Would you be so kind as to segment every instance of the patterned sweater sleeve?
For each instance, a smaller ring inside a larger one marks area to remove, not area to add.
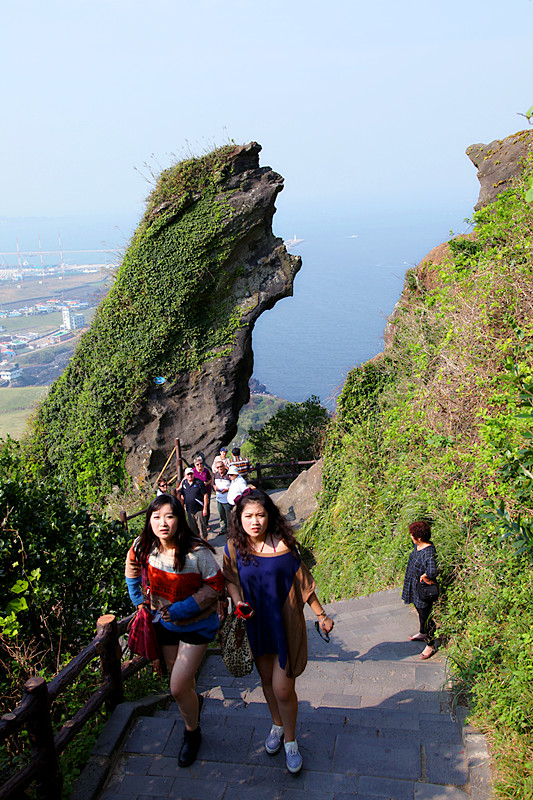
[[[224,580],[223,575],[212,553],[207,547],[200,546],[196,551],[198,558],[198,567],[203,580],[201,588],[195,593],[192,596],[200,609],[201,610],[211,605],[214,600],[220,599],[224,592]]]
[[[202,584],[198,590],[184,600],[175,602],[168,607],[169,618],[174,622],[189,619],[210,608],[222,595],[224,588],[224,582],[222,573],[212,554],[207,548],[200,546],[194,551],[197,561],[197,567],[202,579]]]

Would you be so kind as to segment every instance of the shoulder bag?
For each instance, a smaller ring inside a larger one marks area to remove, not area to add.
[[[433,602],[437,600],[439,596],[439,587],[437,583],[427,584],[420,580],[417,584],[417,593],[420,600],[424,602]]]
[[[251,673],[253,669],[253,658],[247,636],[244,619],[235,612],[228,614],[221,626],[219,633],[223,662],[230,673],[235,677],[243,677]],[[233,542],[229,541],[228,548],[233,567],[238,576],[235,548]]]

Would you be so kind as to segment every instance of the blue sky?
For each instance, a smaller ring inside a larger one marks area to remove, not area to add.
[[[149,187],[141,174],[147,161],[155,171],[191,151],[199,152],[230,137],[240,143],[255,139],[263,145],[262,163],[271,165],[286,178],[283,203],[294,209],[322,200],[334,206],[414,205],[476,198],[478,188],[474,169],[463,154],[470,143],[502,137],[524,127],[525,120],[516,114],[533,104],[531,49],[533,6],[531,0],[486,1],[336,0],[328,4],[314,0],[155,0],[149,4],[144,0],[23,0],[3,6],[0,54],[3,80],[0,217],[112,214],[140,217]]]
[[[315,392],[324,400],[334,394],[349,369],[381,350],[384,321],[400,295],[405,268],[418,262],[432,247],[464,229],[464,218],[471,215],[479,190],[475,169],[463,152],[468,145],[501,138],[527,126],[519,115],[533,104],[531,41],[533,0],[372,0],[331,0],[151,0],[19,0],[3,6],[0,36],[3,113],[0,154],[0,252],[13,251],[18,237],[22,251],[36,250],[40,233],[43,249],[56,249],[60,230],[63,249],[107,247],[120,255],[144,209],[151,174],[176,160],[232,139],[240,143],[256,140],[262,144],[261,162],[284,175],[286,187],[278,199],[273,232],[285,238],[298,235],[304,265],[295,282],[295,294],[261,317],[254,331],[255,375],[276,393],[295,401]],[[289,341],[280,364],[273,342]]]

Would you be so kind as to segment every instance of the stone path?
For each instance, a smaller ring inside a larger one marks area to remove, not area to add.
[[[445,660],[438,654],[423,663],[418,657],[424,645],[407,641],[408,635],[417,631],[417,614],[401,602],[397,589],[327,606],[336,623],[329,645],[315,632],[313,612],[308,613],[309,664],[297,683],[300,705],[296,737],[305,763],[300,775],[290,775],[285,768],[283,751],[275,756],[266,755],[263,744],[271,724],[256,672],[244,679],[234,679],[226,671],[218,654],[207,657],[197,688],[206,697],[201,719],[203,738],[198,761],[186,770],[176,764],[184,726],[175,707],[137,720],[123,746],[120,756],[100,800],[205,800],[347,800],[354,797],[366,800],[483,800],[492,796],[488,780],[488,755],[483,737],[461,727],[452,713],[449,694],[442,688],[446,681]]]

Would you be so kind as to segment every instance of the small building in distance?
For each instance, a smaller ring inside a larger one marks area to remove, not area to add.
[[[62,307],[62,315],[63,323],[62,327],[68,330],[76,330],[85,327],[85,318],[84,314],[80,313],[73,313],[72,309],[68,307]]]
[[[18,362],[0,362],[0,380],[6,380],[10,382],[16,380],[22,376],[22,370],[19,366]]]

